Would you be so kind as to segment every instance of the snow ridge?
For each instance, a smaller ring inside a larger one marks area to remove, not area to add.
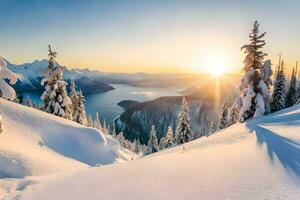
[[[93,166],[101,164],[107,164],[131,158],[129,153],[121,148],[118,142],[110,137],[103,134],[97,130],[92,128],[87,128],[77,123],[28,107],[24,106],[1,99],[1,112],[3,116],[3,124],[4,130],[0,136],[0,177],[12,177],[21,178],[30,175],[41,175],[75,169],[81,169],[89,166]]]

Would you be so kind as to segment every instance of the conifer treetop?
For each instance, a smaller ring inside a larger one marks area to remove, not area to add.
[[[241,50],[244,50],[244,53],[247,54],[245,58],[244,63],[245,63],[244,72],[246,72],[251,69],[257,69],[255,70],[261,69],[264,58],[264,57],[268,55],[261,50],[265,45],[266,43],[264,39],[266,32],[259,34],[259,25],[258,21],[255,21],[253,27],[253,28],[249,36],[250,40],[250,43],[241,47]]]

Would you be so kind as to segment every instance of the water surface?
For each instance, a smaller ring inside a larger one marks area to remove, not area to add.
[[[121,114],[125,110],[117,105],[120,101],[125,100],[133,100],[137,101],[142,102],[155,99],[162,96],[174,96],[179,95],[178,91],[181,89],[171,87],[167,88],[148,88],[136,87],[123,84],[111,84],[116,89],[103,93],[89,94],[85,96],[86,101],[85,103],[85,107],[87,115],[91,115],[94,119],[96,112],[100,112],[99,113],[101,120],[105,120],[111,124],[114,118]],[[23,98],[30,97],[35,104],[41,105],[40,97],[42,92],[40,91],[31,91],[22,93]]]

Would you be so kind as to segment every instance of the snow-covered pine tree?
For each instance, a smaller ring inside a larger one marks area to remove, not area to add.
[[[262,93],[267,94],[264,96],[265,106],[265,114],[269,114],[271,112],[270,103],[271,99],[270,98],[270,88],[273,83],[271,78],[273,74],[272,68],[272,64],[271,60],[266,60],[263,65],[262,68],[262,72],[263,80],[267,87],[268,88],[263,87],[262,89],[268,90]]]
[[[127,140],[125,138],[123,134],[123,132],[120,132],[116,137],[116,141],[117,139],[122,147],[130,150],[131,148],[131,143]]]
[[[138,154],[143,151],[141,149],[141,144],[139,138],[138,138],[136,142],[136,146],[135,147],[134,152]]]
[[[72,79],[71,82],[70,87],[70,91],[69,95],[71,102],[70,108],[72,113],[72,117],[74,117],[75,111],[76,110],[78,109],[74,107],[78,106],[77,105],[77,99],[76,84],[74,79]]]
[[[103,122],[102,132],[105,134],[109,134],[109,132],[106,122],[105,118]]]
[[[99,129],[97,130],[102,130],[102,127],[100,121],[98,112],[96,112],[96,117],[94,121],[94,128]]]
[[[43,110],[49,113],[68,119],[72,119],[72,115],[70,107],[71,105],[71,101],[67,94],[66,87],[67,83],[62,79],[63,75],[63,72],[64,68],[58,64],[55,60],[57,53],[52,51],[50,44],[49,47],[49,63],[47,68],[44,74],[45,76],[42,80],[40,85],[45,86],[45,90],[41,97],[41,99],[43,102]]]
[[[290,83],[286,94],[285,103],[285,108],[290,107],[296,104],[297,100],[297,82],[296,77],[295,70],[293,67]]]
[[[219,118],[218,125],[218,130],[221,130],[227,127],[228,121],[228,110],[227,99],[225,99],[222,106],[221,111]]]
[[[147,148],[145,152],[144,151],[144,155],[148,155],[159,151],[159,146],[157,137],[155,127],[154,125],[151,126],[150,139],[149,137]]]
[[[121,132],[116,136],[116,140],[119,141],[120,144],[123,148],[124,146],[125,138],[123,134],[123,132]]]
[[[236,121],[237,123],[239,119],[239,115],[238,102],[237,104],[238,98],[233,104],[230,109],[228,116],[228,118],[227,127],[228,127],[236,123]]]
[[[173,134],[174,136],[172,128],[169,126],[165,137],[161,138],[160,143],[159,145],[160,149],[164,149],[170,147],[174,145],[174,139]]]
[[[297,99],[296,104],[300,104],[300,84],[298,80],[297,93]],[[296,76],[297,81],[299,77],[298,66],[298,60],[296,63],[296,74],[295,72]]]
[[[183,101],[181,109],[177,122],[176,126],[176,130],[175,134],[174,143],[178,144],[182,144],[188,142],[192,140],[192,133],[189,116],[188,111],[188,104],[185,97],[183,97]]]
[[[107,127],[107,134],[110,134],[111,130],[110,124],[108,124]]]
[[[26,98],[26,105],[29,107],[33,107],[33,104],[30,97],[28,95]]]
[[[13,100],[17,97],[16,96],[15,90],[3,79],[8,79],[10,84],[14,85],[17,81],[17,77],[16,74],[15,74],[7,68],[7,64],[5,60],[0,56],[0,87],[1,97],[6,99]],[[2,125],[2,117],[0,113],[0,134],[3,130]]]
[[[213,121],[212,120],[210,127],[209,135],[210,135],[217,131],[217,123],[216,123]]]
[[[125,140],[124,138],[123,147],[129,150],[131,149],[131,145],[130,140],[129,142],[126,138]]]
[[[297,100],[296,104],[300,104],[300,83],[298,83],[297,92]],[[296,79],[300,78],[299,77],[298,66],[298,60],[296,63]]]
[[[113,137],[116,137],[117,133],[116,135],[116,129],[115,124],[113,124],[113,128],[111,134]]]
[[[76,122],[81,124],[85,126],[87,126],[87,120],[86,115],[85,108],[84,104],[85,100],[81,90],[80,90],[78,94],[76,106],[73,108],[75,108],[74,112],[75,112],[73,117],[73,121],[77,121]]]
[[[242,122],[252,117],[258,117],[265,114],[266,110],[265,99],[269,97],[269,91],[267,86],[264,81],[263,64],[264,57],[268,54],[263,53],[262,49],[266,44],[263,38],[264,38],[266,33],[259,34],[259,23],[255,20],[252,31],[249,36],[250,38],[250,44],[244,45],[241,49],[245,51],[246,56],[244,60],[244,66],[243,68],[244,74],[239,88],[241,92],[240,96],[242,103],[240,110],[240,121]]]
[[[269,88],[271,87],[273,83],[272,78],[273,72],[272,68],[272,64],[271,60],[266,60],[263,65],[262,67],[262,71],[263,79],[267,87]]]
[[[87,122],[87,127],[94,127],[93,119],[92,119],[91,115],[88,115]]]
[[[297,96],[298,96],[296,104],[300,104],[300,83],[299,86],[297,88]]]
[[[285,108],[286,89],[286,81],[284,69],[284,63],[279,57],[279,63],[278,65],[274,83],[274,87],[272,96],[271,101],[271,111],[274,112],[278,111]]]
[[[130,151],[135,152],[136,148],[136,147],[137,142],[135,138],[133,142],[130,142]]]

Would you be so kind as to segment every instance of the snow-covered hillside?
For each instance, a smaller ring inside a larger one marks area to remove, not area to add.
[[[0,178],[6,177],[21,178],[28,176],[43,175],[61,171],[82,169],[90,166],[94,166],[98,164],[106,164],[124,160],[131,159],[129,153],[121,149],[119,143],[109,136],[105,136],[96,129],[84,127],[74,122],[31,108],[27,107],[1,99],[0,102],[1,112],[3,119],[2,123],[4,131],[0,135]]]
[[[19,199],[31,200],[38,199],[48,200],[59,199],[65,200],[70,199],[119,199],[126,200],[141,199],[145,200],[162,199],[251,199],[299,199],[300,191],[300,105],[254,120],[250,120],[246,123],[235,125],[209,137],[199,139],[181,146],[164,151],[138,160],[84,170],[56,178],[42,184],[32,184],[24,189],[19,195]]]

